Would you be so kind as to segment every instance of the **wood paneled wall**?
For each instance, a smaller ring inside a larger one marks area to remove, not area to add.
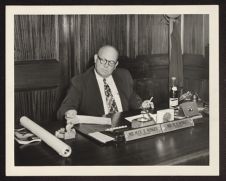
[[[54,15],[29,15],[20,15],[15,17],[15,61],[25,60],[54,59],[62,61],[67,72],[69,77],[84,72],[92,59],[94,54],[98,49],[101,46],[105,44],[111,44],[115,46],[119,49],[120,55],[135,59],[137,55],[168,54],[168,25],[166,24],[162,15]],[[209,19],[208,15],[184,15],[183,41],[184,53],[205,55],[205,47],[208,45],[209,39],[208,25]]]
[[[52,16],[32,15],[28,16],[24,15],[15,16],[15,61],[23,60],[42,59],[58,59],[63,62],[69,64],[69,76],[83,72],[91,59],[100,46],[107,44],[111,44],[117,47],[121,55],[134,58],[138,55],[146,55],[166,53],[168,52],[168,26],[162,21],[163,15],[60,15]]]
[[[98,51],[98,49],[102,46],[106,44],[110,44],[117,47],[121,55],[126,55],[127,47],[127,20],[127,16],[125,15],[115,15],[111,16],[107,15],[94,15],[96,16],[91,16],[90,23],[91,32],[90,33],[90,42],[91,54],[93,54]]]
[[[184,43],[183,41],[184,47],[184,53],[193,54],[200,54],[205,55],[205,47],[208,45],[209,41],[209,15],[184,15]]]
[[[199,97],[204,101],[209,103],[209,66],[208,62],[204,56],[200,55],[185,54],[183,55],[184,67],[184,85],[183,87],[185,91],[189,91],[188,90],[192,91],[192,93],[198,93]]]
[[[14,38],[15,42],[14,47],[14,60],[17,61],[31,60],[50,59],[58,59],[58,51],[57,44],[58,42],[56,25],[57,25],[56,17],[52,15],[43,16],[39,15],[35,16],[25,15],[21,15],[23,16],[14,16],[15,27],[14,28]]]
[[[59,98],[60,94],[59,90],[60,82],[60,65],[59,61],[53,60],[41,60],[19,61],[15,62],[14,75],[15,85],[14,83],[15,89],[15,121],[16,125],[19,123],[20,116],[27,116],[33,120],[37,121],[54,120],[56,117],[56,109],[59,104]]]
[[[23,91],[16,91],[15,94],[15,126],[17,127],[19,124],[19,120],[22,116],[26,116],[35,121],[36,122],[40,122],[48,120],[54,120],[56,117],[56,106],[58,99],[57,94],[57,89],[51,89],[46,89],[31,90]]]
[[[159,15],[152,16],[148,15],[141,15],[139,16],[138,17],[138,55],[145,55],[160,54],[164,54],[168,53],[168,26],[163,20],[163,16]]]

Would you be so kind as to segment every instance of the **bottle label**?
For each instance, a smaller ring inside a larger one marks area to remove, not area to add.
[[[169,98],[169,107],[172,108],[176,106],[178,106],[178,98]]]
[[[177,91],[177,87],[175,86],[173,86],[172,89],[173,91]]]

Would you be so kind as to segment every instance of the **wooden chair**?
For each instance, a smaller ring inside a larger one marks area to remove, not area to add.
[[[134,87],[139,96],[143,99],[143,100],[148,99],[153,96],[154,98],[154,102],[157,107],[161,107],[168,103],[168,83],[169,65],[168,54],[156,54],[154,55],[140,55],[135,58],[137,59],[131,59],[123,57],[120,57],[119,67],[125,68],[129,70],[134,80]]]

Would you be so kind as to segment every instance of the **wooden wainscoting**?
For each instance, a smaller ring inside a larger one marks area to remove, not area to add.
[[[59,91],[60,79],[60,66],[58,61],[54,60],[33,60],[29,61],[21,61],[15,62],[15,124],[17,125],[21,116],[27,116],[36,122],[54,119],[57,106],[58,106]]]
[[[200,97],[203,101],[209,102],[209,64],[208,59],[205,59],[203,55],[185,54],[183,55],[184,71],[184,90],[188,90],[193,92],[193,93],[197,92]]]

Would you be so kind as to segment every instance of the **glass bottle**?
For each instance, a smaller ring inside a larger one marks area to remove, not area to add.
[[[179,97],[178,92],[179,94],[178,88],[176,84],[176,77],[172,77],[171,79],[172,85],[170,88],[169,95],[169,108],[174,108],[178,106],[178,95]]]

